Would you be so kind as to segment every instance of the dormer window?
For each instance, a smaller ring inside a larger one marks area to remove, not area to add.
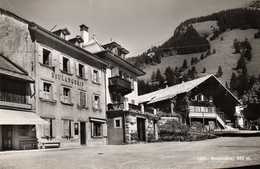
[[[52,32],[57,35],[61,38],[66,40],[67,35],[70,35],[70,33],[67,28],[63,28],[65,29],[60,29],[56,31]]]

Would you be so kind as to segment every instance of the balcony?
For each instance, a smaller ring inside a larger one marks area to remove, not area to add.
[[[31,109],[32,107],[32,105],[30,104],[28,104],[28,96],[19,94],[12,93],[1,91],[0,92],[0,106],[5,107],[21,109]]]
[[[108,111],[127,111],[141,114],[145,114],[154,115],[154,113],[155,113],[153,108],[151,107],[144,107],[142,110],[142,106],[129,103],[116,103],[114,104],[108,104]]]
[[[117,76],[115,77],[113,77],[109,78],[109,88],[112,92],[113,91],[123,94],[121,95],[125,95],[128,94],[132,92],[131,84],[132,83],[127,80],[120,78],[122,77]]]

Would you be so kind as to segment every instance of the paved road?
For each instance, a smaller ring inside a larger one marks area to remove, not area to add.
[[[228,137],[209,140],[193,142],[170,142],[146,144],[127,145],[117,146],[85,147],[74,149],[57,150],[20,152],[16,153],[10,152],[4,153],[0,153],[0,169],[163,169],[182,168],[186,169],[199,168],[213,168],[234,167],[260,164],[260,137],[240,138],[226,138]]]

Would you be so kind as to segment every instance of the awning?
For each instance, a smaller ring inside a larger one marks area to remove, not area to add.
[[[93,117],[89,117],[89,120],[95,122],[106,123],[106,119],[98,118]]]
[[[36,114],[32,112],[20,111],[14,110],[10,110],[0,109],[0,125],[28,125],[43,124],[47,124],[49,123],[45,120],[41,118]]]

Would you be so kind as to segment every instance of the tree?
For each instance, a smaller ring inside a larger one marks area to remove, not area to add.
[[[202,73],[206,73],[206,68],[204,67],[202,71]]]
[[[235,73],[233,72],[231,76],[230,84],[230,88],[232,91],[236,90],[238,85],[237,82],[237,77]]]
[[[170,86],[174,85],[176,82],[176,78],[174,74],[174,72],[169,65],[165,70],[164,74],[165,76],[165,80],[167,81],[167,85]]]
[[[223,74],[222,67],[220,66],[219,65],[218,70],[216,74],[216,77],[221,77]]]
[[[235,38],[233,42],[233,46],[235,50],[234,53],[234,54],[239,53],[240,53],[240,42]]]
[[[236,70],[242,69],[241,70],[247,69],[246,68],[246,63],[244,57],[241,55],[240,59],[238,60]]]
[[[151,76],[151,81],[153,81],[151,82],[156,81],[156,74],[153,70],[153,72]]]
[[[164,78],[161,73],[159,68],[158,67],[156,74],[156,81],[159,82],[159,86],[162,87],[164,83],[165,79],[164,81]]]
[[[184,59],[182,66],[183,69],[187,69],[188,67],[187,61],[188,60]]]

